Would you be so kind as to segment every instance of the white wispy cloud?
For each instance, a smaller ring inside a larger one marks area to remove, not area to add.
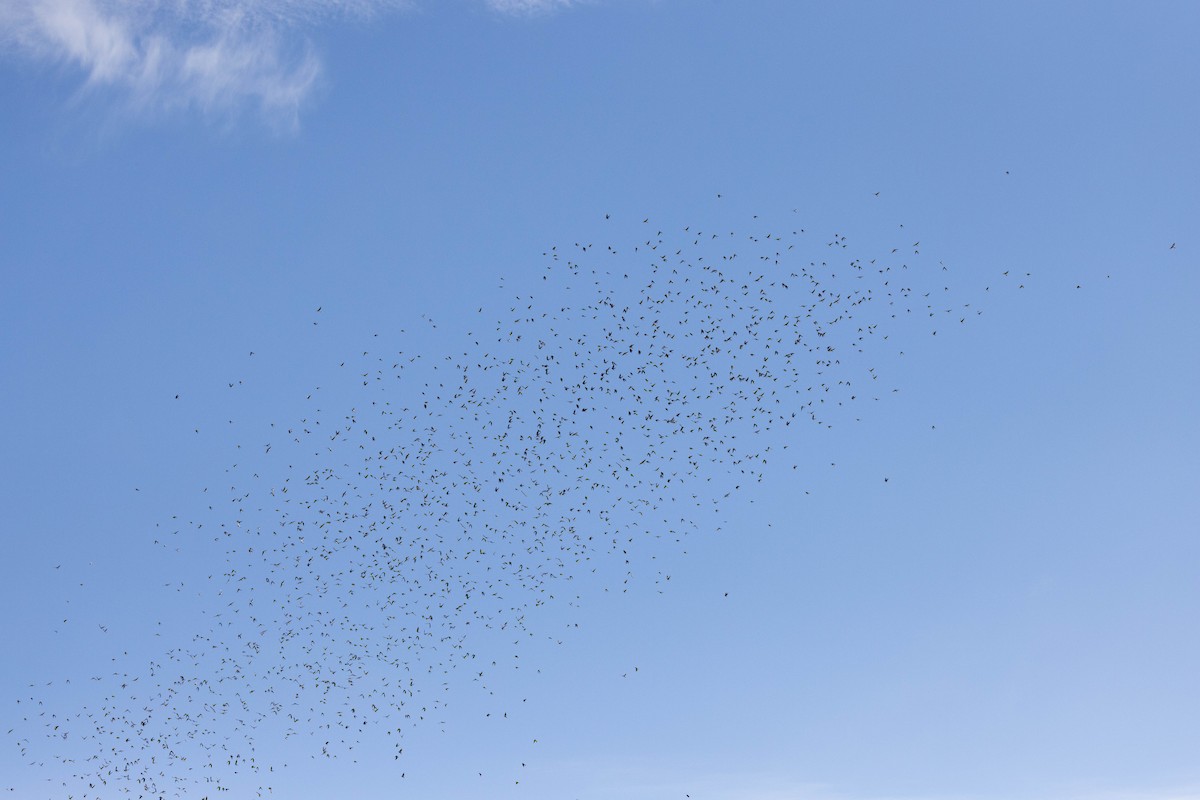
[[[97,0],[18,0],[0,5],[0,25],[6,54],[64,65],[70,73],[81,75],[83,93],[107,93],[126,107],[148,113],[189,107],[209,115],[224,115],[249,106],[274,122],[294,123],[301,104],[311,91],[320,75],[319,61],[303,41],[287,41],[278,25],[230,6],[221,7],[210,4],[194,8],[178,3],[168,6],[134,1],[116,5]]]
[[[559,9],[578,4],[578,0],[487,0],[487,4],[495,10],[505,13],[536,13]]]
[[[250,109],[276,125],[294,126],[301,108],[319,82],[323,67],[307,36],[307,28],[338,17],[366,17],[417,4],[415,0],[0,0],[0,54],[59,65],[81,78],[80,92],[107,96],[129,109],[146,114],[187,109],[218,118]],[[481,0],[497,12],[515,14],[546,11],[571,5],[574,0]]]

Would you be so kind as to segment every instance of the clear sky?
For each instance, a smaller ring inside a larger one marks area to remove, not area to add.
[[[436,652],[392,680],[413,680],[429,718],[404,728],[401,759],[382,730],[369,726],[355,751],[324,759],[321,730],[252,734],[263,777],[221,762],[189,773],[220,780],[237,799],[268,783],[277,798],[856,800],[959,798],[1200,799],[1200,321],[1200,6],[1190,2],[803,2],[799,0],[269,0],[6,0],[0,8],[0,495],[3,727],[0,788],[13,798],[122,797],[120,782],[86,790],[59,759],[85,752],[78,715],[145,702],[137,692],[177,667],[186,686],[227,673],[210,660],[170,659],[205,635],[223,643],[244,630],[213,619],[247,609],[213,532],[246,516],[230,504],[251,481],[257,498],[289,477],[279,430],[322,424],[321,440],[372,402],[422,403],[421,377],[362,388],[378,358],[504,358],[512,308],[574,309],[580,287],[542,278],[555,253],[607,270],[597,291],[630,292],[650,235],[711,264],[736,240],[749,258],[784,231],[804,258],[902,257],[958,312],[937,330],[904,320],[862,357],[885,389],[818,424],[763,434],[772,451],[760,480],[741,481],[716,459],[693,470],[714,497],[681,543],[640,536],[629,584],[621,558],[599,555],[555,600],[528,612],[518,670],[507,637],[481,633],[468,644],[489,680],[483,690],[469,665],[442,676]],[[341,467],[348,449],[306,450],[304,468]],[[239,691],[275,691],[264,657]],[[600,488],[589,504],[619,508],[626,498]],[[182,784],[167,796],[203,797],[212,790]]]

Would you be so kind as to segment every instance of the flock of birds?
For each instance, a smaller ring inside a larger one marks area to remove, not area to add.
[[[174,535],[218,542],[226,563],[217,576],[208,628],[138,671],[92,676],[104,700],[73,711],[56,711],[34,690],[21,701],[24,728],[9,732],[27,759],[38,759],[40,726],[58,762],[55,791],[69,798],[207,796],[221,792],[230,776],[249,776],[266,793],[277,765],[259,755],[263,741],[306,737],[312,757],[343,756],[370,737],[391,739],[398,777],[404,774],[404,735],[413,726],[438,717],[453,684],[487,684],[499,670],[520,667],[523,641],[556,635],[539,627],[534,609],[577,602],[585,584],[620,589],[639,579],[667,580],[671,558],[692,532],[708,530],[725,499],[777,470],[809,475],[802,444],[813,428],[853,424],[865,406],[888,396],[883,366],[920,338],[964,323],[982,311],[952,291],[948,266],[921,255],[921,242],[897,226],[877,253],[859,255],[846,236],[810,234],[797,224],[771,230],[756,217],[749,232],[687,228],[663,232],[647,218],[629,247],[578,243],[548,249],[538,295],[519,296],[502,314],[474,308],[465,344],[449,353],[408,352],[378,345],[348,360],[359,401],[337,415],[317,410],[289,424],[269,424],[270,440],[255,446],[255,466],[232,468],[228,497],[212,500],[213,520],[178,523]]]

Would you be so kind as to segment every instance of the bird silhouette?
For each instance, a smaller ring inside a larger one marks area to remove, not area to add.
[[[890,393],[883,377],[897,371],[903,344],[936,336],[941,319],[964,321],[983,312],[946,285],[948,267],[888,239],[864,252],[844,232],[813,238],[800,227],[751,217],[746,231],[692,223],[610,244],[556,244],[544,249],[538,294],[522,292],[497,308],[481,306],[441,328],[425,317],[444,349],[379,336],[335,362],[346,379],[333,412],[320,385],[302,393],[306,410],[291,419],[264,423],[262,437],[235,443],[236,459],[190,519],[174,519],[159,543],[199,542],[221,554],[206,589],[208,623],[141,667],[114,658],[110,672],[89,676],[104,696],[80,709],[46,712],[36,691],[22,698],[62,767],[64,793],[87,798],[121,793],[153,797],[215,791],[246,774],[268,789],[277,765],[260,757],[261,742],[305,742],[311,759],[348,756],[366,740],[392,742],[393,760],[402,763],[404,735],[443,716],[451,688],[492,694],[492,680],[507,670],[528,669],[530,642],[563,640],[534,621],[536,608],[580,605],[588,588],[626,592],[640,579],[665,590],[675,558],[695,532],[709,530],[729,498],[770,475],[812,474],[803,428],[849,426]],[[33,739],[19,730],[24,753]]]

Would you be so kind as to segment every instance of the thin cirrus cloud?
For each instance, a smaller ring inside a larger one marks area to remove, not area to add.
[[[210,117],[228,116],[250,108],[274,124],[295,125],[301,108],[319,82],[322,64],[304,34],[304,28],[339,17],[369,17],[416,4],[416,0],[9,0],[0,3],[0,53],[39,62],[62,65],[82,77],[81,94],[104,94],[139,114],[192,109]],[[576,0],[481,0],[499,13],[527,14],[567,7]]]
[[[487,4],[495,10],[506,13],[537,13],[578,4],[578,0],[487,0]]]

